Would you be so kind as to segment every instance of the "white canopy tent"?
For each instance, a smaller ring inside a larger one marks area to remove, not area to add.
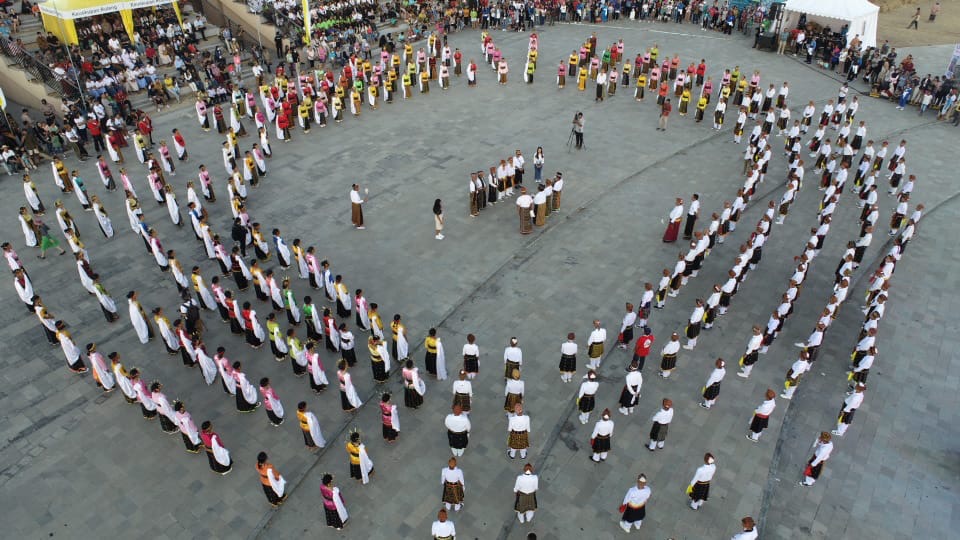
[[[876,46],[877,23],[878,19],[879,7],[866,0],[787,0],[784,7],[783,28],[795,28],[801,14],[806,14],[808,22],[817,22],[824,25],[829,25],[837,32],[844,22],[850,25],[846,36],[848,43],[855,36],[859,34],[863,48]],[[843,21],[838,26],[837,21]]]

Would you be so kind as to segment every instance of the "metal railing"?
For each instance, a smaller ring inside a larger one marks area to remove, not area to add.
[[[65,101],[76,101],[82,98],[81,91],[75,81],[70,80],[69,75],[58,76],[44,63],[34,55],[16,46],[12,40],[0,36],[0,52],[7,58],[13,61],[22,69]]]

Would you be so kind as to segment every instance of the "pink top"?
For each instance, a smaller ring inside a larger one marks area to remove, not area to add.
[[[320,485],[320,491],[324,508],[330,510],[336,510],[336,506],[333,498],[334,494],[332,489],[327,487],[328,486]],[[341,498],[341,502],[343,502],[342,497]]]
[[[271,386],[265,387],[261,386],[260,391],[264,398],[263,402],[266,410],[272,411],[271,399],[275,400],[279,400],[278,396]]]

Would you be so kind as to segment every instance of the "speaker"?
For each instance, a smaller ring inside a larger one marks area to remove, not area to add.
[[[769,18],[773,20],[779,20],[782,15],[783,9],[784,4],[779,2],[770,4],[769,11]]]

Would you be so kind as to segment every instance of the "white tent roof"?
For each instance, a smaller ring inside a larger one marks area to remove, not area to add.
[[[877,23],[879,7],[865,0],[787,0],[785,4],[785,11],[784,22],[789,27],[795,25],[800,13],[807,14],[809,18],[838,20],[847,22],[849,26],[847,37],[848,42],[856,35],[860,36],[864,47],[876,46]]]
[[[787,0],[785,6],[786,10],[824,17],[849,21],[867,15],[879,12],[879,7],[866,0]]]

